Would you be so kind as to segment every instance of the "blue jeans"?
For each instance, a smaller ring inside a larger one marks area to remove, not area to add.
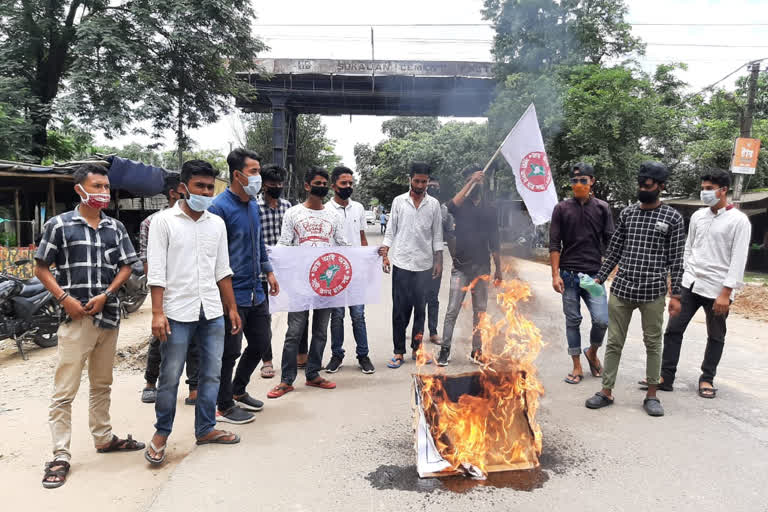
[[[609,322],[607,293],[595,298],[579,286],[579,278],[576,272],[560,270],[560,275],[564,283],[564,293],[562,294],[563,310],[566,320],[566,335],[568,346],[568,354],[574,356],[582,354],[580,326],[582,320],[580,300],[584,301],[591,315],[590,345],[598,347],[602,345]]]
[[[367,356],[369,351],[368,348],[367,331],[364,313],[364,305],[357,305],[353,306],[349,306],[350,315],[352,320],[353,333],[356,344],[356,353],[358,358]],[[345,354],[343,347],[344,337],[344,323],[345,311],[342,306],[341,308],[332,308],[330,324],[331,334],[331,345],[332,355],[343,358]]]
[[[157,420],[155,426],[157,435],[166,436],[171,435],[176,409],[178,385],[186,359],[189,342],[196,336],[198,342],[199,362],[199,373],[198,396],[195,408],[195,434],[197,438],[203,437],[214,429],[216,421],[216,402],[219,389],[224,341],[224,316],[207,321],[201,311],[199,320],[192,322],[180,322],[168,318],[171,332],[166,342],[161,342],[160,348],[162,357],[155,409]]]

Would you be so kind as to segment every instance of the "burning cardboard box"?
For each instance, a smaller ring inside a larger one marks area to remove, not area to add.
[[[415,414],[416,448],[418,456],[417,468],[420,478],[446,476],[464,473],[476,478],[484,478],[488,473],[532,469],[538,467],[542,444],[541,431],[535,420],[538,397],[544,391],[536,377],[536,370],[533,362],[541,347],[541,338],[538,329],[518,312],[517,303],[530,297],[530,288],[524,283],[514,281],[503,284],[497,300],[505,318],[494,323],[487,315],[482,318],[479,327],[483,340],[483,353],[486,359],[479,371],[451,376],[440,374],[418,374],[413,376],[413,403]],[[494,354],[493,347],[502,345],[503,349]]]

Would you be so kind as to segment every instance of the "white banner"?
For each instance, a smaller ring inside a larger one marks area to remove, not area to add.
[[[294,312],[325,308],[379,303],[381,297],[382,263],[377,246],[357,247],[290,247],[277,246],[268,248],[268,254],[280,287],[279,296],[270,296],[270,312]]]
[[[554,208],[558,200],[542,137],[536,115],[535,107],[532,103],[510,132],[501,147],[501,152],[511,167],[515,175],[517,191],[524,201],[533,223],[537,225],[549,222]]]

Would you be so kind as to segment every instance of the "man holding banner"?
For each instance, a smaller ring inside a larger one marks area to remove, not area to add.
[[[285,214],[278,246],[320,247],[348,246],[341,220],[337,213],[323,204],[323,199],[327,196],[329,189],[329,175],[324,169],[312,167],[306,172],[304,188],[308,195],[305,202],[292,207]],[[297,375],[297,356],[300,339],[309,316],[309,310],[297,310],[290,308],[288,316],[288,324],[282,357],[281,382],[267,394],[268,398],[276,399],[294,390],[293,383]],[[336,384],[320,376],[319,372],[322,367],[322,358],[327,340],[328,325],[331,313],[331,307],[313,309],[309,355],[307,366],[305,370],[306,385],[323,389],[334,389]],[[345,274],[343,264],[334,262],[323,268],[320,274],[310,271],[310,279],[325,280],[329,286]],[[298,287],[298,283],[292,287],[289,283],[285,288],[289,290]],[[326,265],[329,261],[323,261],[321,265]],[[326,256],[336,257],[335,253]]]

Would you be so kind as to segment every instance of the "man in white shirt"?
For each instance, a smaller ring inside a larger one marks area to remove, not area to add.
[[[321,168],[312,167],[306,172],[304,188],[307,193],[305,202],[292,207],[284,215],[280,238],[277,245],[286,246],[331,247],[350,245],[344,234],[344,228],[340,218],[331,208],[324,205],[323,200],[328,194],[329,174]],[[278,398],[294,390],[293,383],[296,379],[298,367],[297,362],[299,343],[308,321],[310,311],[288,312],[288,323],[281,361],[281,382],[268,393],[267,397],[273,399]],[[305,371],[306,385],[323,389],[334,389],[336,384],[320,376],[319,372],[322,366],[322,358],[327,339],[328,325],[331,313],[331,308],[313,309],[309,355]]]
[[[186,192],[184,200],[157,215],[150,226],[148,249],[148,284],[152,292],[152,334],[160,340],[162,357],[156,404],[156,431],[144,456],[153,465],[163,464],[166,456],[167,439],[171,433],[176,410],[177,391],[189,344],[193,336],[197,337],[199,356],[199,383],[195,414],[195,433],[198,444],[235,444],[241,440],[236,434],[215,429],[216,417],[216,402],[219,389],[225,330],[224,313],[228,316],[232,334],[239,333],[241,326],[233,291],[229,261],[226,226],[221,218],[207,211],[213,197],[216,172],[209,163],[201,160],[191,160],[183,164],[181,172],[182,190]]]
[[[425,318],[426,294],[432,279],[438,279],[442,273],[442,252],[443,246],[441,210],[439,201],[425,193],[432,168],[425,162],[414,162],[410,169],[410,191],[395,198],[392,204],[389,223],[380,253],[383,257],[384,269],[389,272],[391,259],[393,302],[393,334],[394,356],[386,365],[390,368],[398,368],[404,363],[405,345],[405,333],[412,311],[414,316],[411,340],[412,359],[416,360],[416,352],[421,345]]]
[[[350,168],[342,166],[334,168],[331,177],[334,196],[325,206],[337,212],[344,225],[345,236],[352,246],[368,246],[365,230],[366,225],[365,210],[362,204],[350,199],[353,192],[354,176]],[[375,372],[375,368],[370,360],[367,337],[367,330],[364,313],[364,304],[349,306],[349,310],[356,344],[356,353],[361,371],[365,374],[371,374]],[[341,368],[345,352],[343,348],[344,336],[344,307],[332,309],[330,324],[331,324],[331,342],[332,356],[325,368],[327,373],[335,373]]]
[[[704,398],[715,398],[716,390],[712,384],[723,352],[726,330],[726,321],[735,290],[742,287],[751,234],[751,226],[747,216],[728,202],[727,195],[730,188],[730,176],[726,171],[714,169],[701,175],[701,200],[708,206],[694,213],[691,217],[684,255],[684,272],[680,314],[669,319],[664,338],[664,342],[660,389],[672,392],[684,333],[690,321],[700,307],[704,307],[708,337],[698,385],[698,394]]]

